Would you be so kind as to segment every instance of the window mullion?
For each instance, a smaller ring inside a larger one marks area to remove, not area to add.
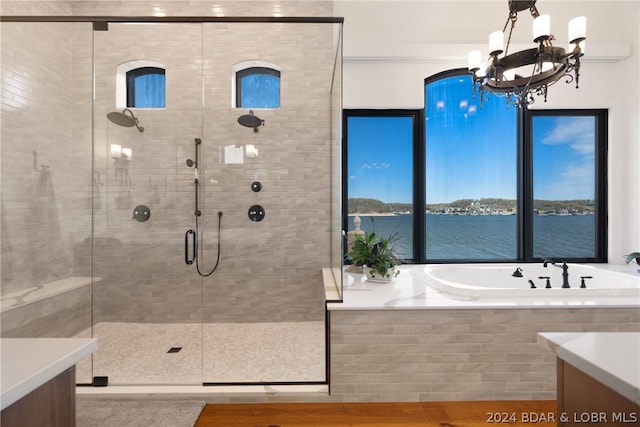
[[[413,151],[414,159],[414,178],[413,182],[414,188],[413,198],[414,206],[414,223],[413,262],[424,263],[426,260],[426,236],[425,229],[426,225],[425,212],[426,200],[425,193],[426,181],[425,154],[424,109],[415,114]]]
[[[531,119],[531,114],[526,110],[519,110],[517,115],[518,143],[519,150],[518,152],[519,178],[518,211],[519,227],[518,231],[519,239],[518,256],[519,260],[528,261],[532,261],[533,257],[533,153]]]

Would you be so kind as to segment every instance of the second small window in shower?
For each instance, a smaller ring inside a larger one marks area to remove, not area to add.
[[[236,72],[236,107],[241,108],[280,108],[280,71],[273,68],[263,67],[248,67],[240,70]]]

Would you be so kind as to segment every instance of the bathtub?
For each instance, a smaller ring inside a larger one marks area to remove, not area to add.
[[[536,297],[545,299],[559,297],[617,297],[626,299],[636,304],[640,304],[640,275],[634,271],[616,271],[611,268],[580,264],[569,264],[568,272],[570,288],[563,288],[562,269],[551,265],[545,268],[542,264],[459,264],[437,265],[417,265],[412,268],[412,273],[426,282],[429,286],[446,295],[465,299],[489,298]],[[514,277],[513,273],[519,268],[523,277]],[[549,277],[551,288],[546,288],[546,280],[539,277]],[[592,277],[584,279],[586,288],[581,288],[582,277]],[[535,288],[530,285],[533,281]]]

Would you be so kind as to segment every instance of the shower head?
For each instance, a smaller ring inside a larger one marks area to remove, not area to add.
[[[253,128],[254,132],[258,132],[258,127],[264,126],[264,120],[262,120],[258,117],[254,115],[253,110],[249,110],[249,114],[241,115],[237,120],[239,124],[245,127]]]
[[[523,270],[519,267],[517,267],[515,271],[512,274],[513,277],[524,277],[523,274]]]
[[[190,159],[187,159],[186,162],[187,166],[190,167],[196,166],[197,168],[197,166],[196,162]]]
[[[135,126],[139,132],[143,132],[144,128],[140,126],[138,120],[130,109],[125,108],[122,112],[111,112],[107,114],[108,119],[115,124],[120,126],[127,127],[131,127]]]

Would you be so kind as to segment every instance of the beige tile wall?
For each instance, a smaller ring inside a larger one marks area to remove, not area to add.
[[[569,309],[518,309],[339,311],[330,311],[331,329],[331,399],[339,401],[431,401],[556,399],[556,358],[546,349],[537,344],[537,332],[571,332],[640,331],[640,312],[635,308],[573,308]]]

